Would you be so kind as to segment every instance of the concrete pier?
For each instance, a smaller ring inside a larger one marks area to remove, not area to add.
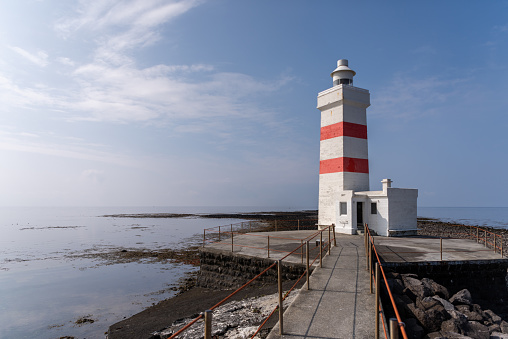
[[[310,291],[304,286],[295,300],[284,314],[284,334],[280,337],[278,325],[273,329],[268,337],[269,339],[280,338],[373,338],[374,328],[374,294],[370,294],[368,274],[365,268],[365,251],[362,236],[342,236],[337,239],[337,247],[332,249],[332,253],[324,258],[322,268],[317,268],[313,273],[310,279]]]
[[[370,293],[369,278],[366,266],[364,239],[363,235],[346,235],[336,233],[337,246],[331,248],[331,254],[323,258],[323,267],[319,268],[319,260],[314,265],[314,270],[310,278],[310,291],[304,286],[295,300],[284,313],[284,335],[279,335],[278,325],[272,330],[268,338],[373,338],[375,325],[374,294]],[[476,284],[483,287],[481,279],[489,279],[489,285],[498,280],[504,282],[508,261],[499,254],[472,240],[462,239],[445,239],[422,237],[374,237],[374,243],[380,255],[384,267],[394,269],[401,273],[416,273],[447,282],[447,277],[456,282],[480,279]],[[267,232],[242,235],[235,235],[232,243],[230,238],[219,244],[207,245],[204,250],[222,251],[242,256],[251,256],[270,261],[280,259],[306,241],[316,231],[287,231],[283,232]],[[301,252],[297,251],[285,260],[293,264],[301,264]],[[327,241],[329,232],[323,232],[323,242]],[[270,237],[270,253],[266,248]],[[316,246],[315,241],[319,236],[312,240],[312,246]]]

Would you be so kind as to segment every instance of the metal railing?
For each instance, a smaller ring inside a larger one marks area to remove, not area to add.
[[[169,337],[169,339],[176,338],[200,320],[204,319],[204,335],[205,339],[210,339],[212,334],[213,310],[220,306],[236,294],[261,277],[270,270],[277,266],[277,282],[279,299],[278,304],[270,314],[261,324],[251,338],[255,337],[274,313],[279,311],[279,333],[284,334],[283,321],[283,302],[296,287],[303,277],[306,276],[306,283],[307,289],[310,289],[310,270],[318,259],[322,267],[323,255],[327,253],[330,255],[332,244],[335,244],[335,232],[334,225],[319,230],[305,238],[300,239],[301,243],[294,250],[289,252],[281,259],[274,262],[250,280],[218,303],[202,313],[197,317],[181,328]],[[298,251],[298,254],[302,253],[305,246],[306,260],[305,270],[290,289],[284,295],[282,289],[282,273],[283,261]],[[319,251],[311,262],[311,252],[317,248],[311,249],[310,242],[317,238],[318,236],[320,240],[319,245]],[[230,225],[230,231],[224,233],[230,233],[231,238],[234,239],[234,234],[239,232],[233,232],[233,225]],[[323,243],[323,233],[328,232],[328,238]],[[206,231],[204,234],[204,244],[206,241]],[[297,229],[301,227],[300,222],[298,222]],[[252,223],[249,228],[252,230]],[[243,228],[244,224],[239,226]],[[281,229],[280,226],[275,229]],[[333,238],[331,235],[333,231]]]
[[[404,339],[408,339],[405,329],[405,325],[400,316],[390,288],[380,259],[374,243],[374,239],[366,223],[364,236],[366,256],[366,268],[369,272],[370,293],[374,293],[372,288],[375,288],[375,338],[379,339],[379,331],[380,319],[381,319],[383,327],[385,338],[395,339],[399,339],[399,331]],[[386,323],[385,314],[381,304],[381,281],[384,280],[385,287],[391,303],[396,318],[391,318],[389,321],[389,338],[386,329]]]
[[[315,229],[316,225],[317,219],[298,219],[294,220],[276,220],[254,221],[248,221],[224,225],[203,229],[203,247],[208,243],[219,242],[228,238],[235,234],[240,234],[254,232],[278,231],[289,230],[304,230]]]
[[[478,243],[483,243],[486,248],[492,248],[496,253],[500,253],[503,258],[504,256],[504,235],[502,234],[503,230],[490,229],[490,230],[484,227],[455,224],[441,224],[438,231],[443,238],[462,239],[469,239],[474,240]],[[435,236],[435,231],[430,234],[423,233],[423,235]],[[500,235],[496,232],[502,233]]]

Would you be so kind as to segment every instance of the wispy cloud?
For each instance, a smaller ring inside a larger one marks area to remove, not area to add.
[[[41,50],[38,51],[34,54],[27,51],[26,50],[16,46],[9,46],[10,49],[29,61],[40,67],[44,67],[48,65],[48,54],[45,52]]]
[[[78,139],[70,140],[65,140],[58,136],[45,135],[44,137],[38,134],[31,132],[17,131],[4,126],[0,126],[0,150],[6,150],[67,158],[119,165],[129,167],[138,167],[143,166],[125,156],[120,155],[116,152],[109,151],[102,145],[93,145],[87,144]]]
[[[424,78],[400,74],[395,76],[393,80],[378,90],[376,95],[372,99],[372,103],[373,107],[370,112],[377,115],[382,115],[388,118],[401,118],[412,119],[435,113],[440,107],[453,98],[459,95],[463,95],[467,96],[468,90],[464,90],[465,86],[468,82],[468,78],[441,78],[436,76]]]

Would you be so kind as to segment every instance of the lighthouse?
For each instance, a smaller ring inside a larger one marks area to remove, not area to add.
[[[392,188],[390,179],[383,179],[381,191],[370,191],[369,180],[368,142],[367,125],[367,109],[370,105],[370,94],[368,90],[353,86],[353,78],[357,73],[349,67],[347,59],[340,59],[337,63],[337,67],[331,74],[333,81],[332,87],[318,94],[317,107],[321,111],[319,177],[319,202],[318,223],[322,228],[334,224],[338,232],[354,234],[366,223],[377,233],[383,235],[402,235],[416,232],[416,208],[417,190]]]

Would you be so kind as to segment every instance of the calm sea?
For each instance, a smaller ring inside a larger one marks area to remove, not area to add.
[[[106,252],[120,248],[144,248],[148,249],[175,248],[198,243],[204,228],[242,221],[234,219],[211,219],[189,218],[165,219],[114,218],[101,216],[109,214],[156,213],[212,213],[270,211],[285,211],[293,209],[276,207],[141,207],[55,208],[13,207],[0,209],[0,338],[59,338],[63,336],[73,336],[77,338],[102,338],[109,325],[132,315],[161,300],[171,297],[175,293],[170,289],[177,284],[179,279],[196,268],[184,264],[140,263],[136,262],[107,265],[99,260],[79,256],[88,253]],[[508,228],[508,208],[427,208],[418,208],[418,216],[470,224]],[[76,326],[75,321],[82,317],[91,318],[96,322]]]
[[[169,218],[165,219],[125,218],[101,217],[108,214],[157,213],[206,213],[245,212],[267,210],[262,208],[188,207],[141,207],[55,208],[13,207],[0,209],[0,338],[59,338],[63,336],[73,336],[77,338],[104,338],[109,325],[141,311],[154,303],[172,296],[176,293],[171,290],[186,273],[197,269],[191,266],[178,263],[169,264],[132,262],[106,265],[105,261],[80,257],[84,254],[110,251],[119,248],[137,248],[142,249],[177,248],[199,243],[204,228],[242,221],[234,219]],[[86,323],[80,326],[74,323],[81,317],[93,319],[95,323]]]
[[[448,222],[454,222],[468,225],[485,226],[489,226],[499,228],[508,228],[508,207],[418,207],[418,217],[434,218]]]

